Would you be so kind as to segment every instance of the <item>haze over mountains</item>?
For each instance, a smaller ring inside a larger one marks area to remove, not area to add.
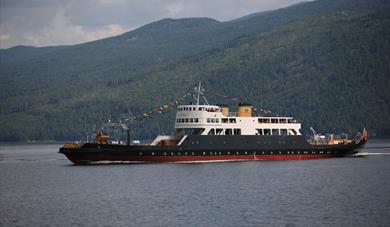
[[[216,90],[232,97],[237,97],[258,107],[264,107],[280,115],[291,115],[302,121],[306,130],[310,125],[323,132],[354,132],[366,126],[372,133],[390,134],[390,123],[385,119],[390,119],[390,28],[390,2],[383,0],[322,0],[298,4],[282,9],[250,15],[227,22],[220,22],[210,18],[164,19],[118,36],[78,45],[36,48],[19,46],[0,51],[0,141],[57,140],[77,139],[99,126],[108,119],[118,119],[125,114],[136,115],[162,105],[191,91],[198,81],[204,82],[207,96],[210,102],[237,104],[214,95]],[[175,110],[164,114],[155,114],[150,118],[132,123],[132,135],[138,138],[149,138],[160,132],[169,132],[173,127]]]

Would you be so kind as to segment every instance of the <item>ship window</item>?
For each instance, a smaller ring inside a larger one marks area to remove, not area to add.
[[[192,117],[190,120],[190,123],[193,123],[194,119]]]
[[[274,118],[271,118],[271,123],[278,123],[278,119]]]
[[[259,118],[258,121],[258,123],[270,123],[270,119],[266,118]]]
[[[215,129],[210,129],[210,132],[209,130],[208,135],[215,135]]]
[[[207,118],[207,123],[210,123],[211,121],[211,119],[209,118]]]
[[[286,123],[286,119],[279,119],[279,123]]]
[[[188,123],[188,120],[190,119],[186,118],[185,121],[185,123]]]
[[[197,110],[195,109],[197,108],[193,107],[193,111]]]
[[[195,123],[198,123],[200,121],[198,120],[200,119],[196,118],[194,119]]]
[[[187,135],[201,135],[203,133],[204,129],[202,128],[188,128],[184,129],[184,134]]]
[[[216,119],[216,123],[219,123],[219,119]]]
[[[271,130],[269,129],[264,129],[264,135],[271,135]]]
[[[214,124],[216,119],[212,118],[211,120],[212,124],[213,122]]]
[[[296,133],[295,129],[290,129],[288,131],[290,136],[291,135],[297,135],[297,131]]]
[[[222,118],[221,121],[223,123],[228,123],[228,119],[226,118]]]
[[[232,135],[232,129],[225,129],[225,135]]]
[[[231,123],[236,123],[236,119],[234,118],[230,118],[229,121]]]
[[[263,135],[263,130],[261,129],[256,129],[257,131],[258,136],[259,135]]]
[[[199,107],[199,111],[203,111],[205,109],[203,107]]]
[[[272,129],[272,135],[279,135],[279,129]]]
[[[280,134],[283,135],[287,135],[287,129],[280,129]]]
[[[241,129],[234,129],[233,132],[234,130],[234,135],[241,135]]]
[[[216,133],[217,135],[221,135],[223,130],[224,129],[216,129]]]

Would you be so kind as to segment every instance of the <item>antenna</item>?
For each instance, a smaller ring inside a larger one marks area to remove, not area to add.
[[[203,99],[206,105],[210,105],[209,104],[207,100],[204,95],[202,90],[203,90],[201,87],[201,81],[199,81],[199,85],[197,89],[196,88],[197,96],[197,105],[199,105],[200,96],[202,96]]]
[[[199,81],[199,84],[197,94],[198,92],[197,97],[197,105],[199,105],[199,100],[200,96],[199,98],[200,94],[201,90],[200,92],[201,86],[201,81]]]

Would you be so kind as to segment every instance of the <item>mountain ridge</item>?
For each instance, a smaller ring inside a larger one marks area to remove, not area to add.
[[[117,119],[124,115],[137,115],[187,93],[201,79],[205,85],[231,95],[270,109],[279,114],[291,114],[304,121],[304,127],[311,126],[324,131],[355,131],[363,126],[380,133],[390,131],[390,127],[386,122],[381,125],[375,119],[389,117],[389,94],[386,90],[386,86],[390,87],[389,80],[386,76],[389,71],[389,54],[385,50],[388,44],[389,7],[374,10],[366,5],[380,5],[381,1],[328,1],[310,2],[277,12],[266,13],[245,22],[216,22],[211,19],[204,19],[205,25],[166,30],[153,37],[160,40],[144,40],[136,45],[129,45],[124,37],[135,36],[133,31],[115,37],[69,47],[20,62],[15,61],[11,64],[0,61],[0,98],[4,100],[0,104],[0,141],[18,141],[46,139],[62,140],[79,138],[95,128],[108,119]],[[167,115],[158,115],[132,126],[134,136],[145,138],[153,137],[158,132],[170,132],[175,112],[171,110]],[[315,8],[330,2],[347,5],[354,9],[368,8],[369,10],[345,10],[346,6],[332,11],[328,6],[323,10]],[[299,7],[316,10],[297,15]],[[212,102],[222,102],[214,97],[209,97]],[[161,22],[169,25],[170,19]],[[369,108],[375,111],[370,117]],[[368,89],[355,81],[366,84]],[[341,97],[334,98],[329,92]],[[363,106],[366,101],[371,107]],[[342,113],[349,113],[350,119]],[[332,116],[331,121],[327,120],[327,116]],[[367,67],[360,62],[367,62]]]

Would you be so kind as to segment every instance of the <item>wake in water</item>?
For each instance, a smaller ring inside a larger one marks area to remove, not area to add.
[[[385,145],[386,146],[369,146],[364,148],[358,153],[354,155],[352,155],[356,157],[373,156],[390,155],[390,147]],[[369,152],[370,151],[372,152]]]
[[[390,155],[390,153],[380,152],[360,152],[352,156],[358,157],[361,156],[375,156],[386,155]]]

